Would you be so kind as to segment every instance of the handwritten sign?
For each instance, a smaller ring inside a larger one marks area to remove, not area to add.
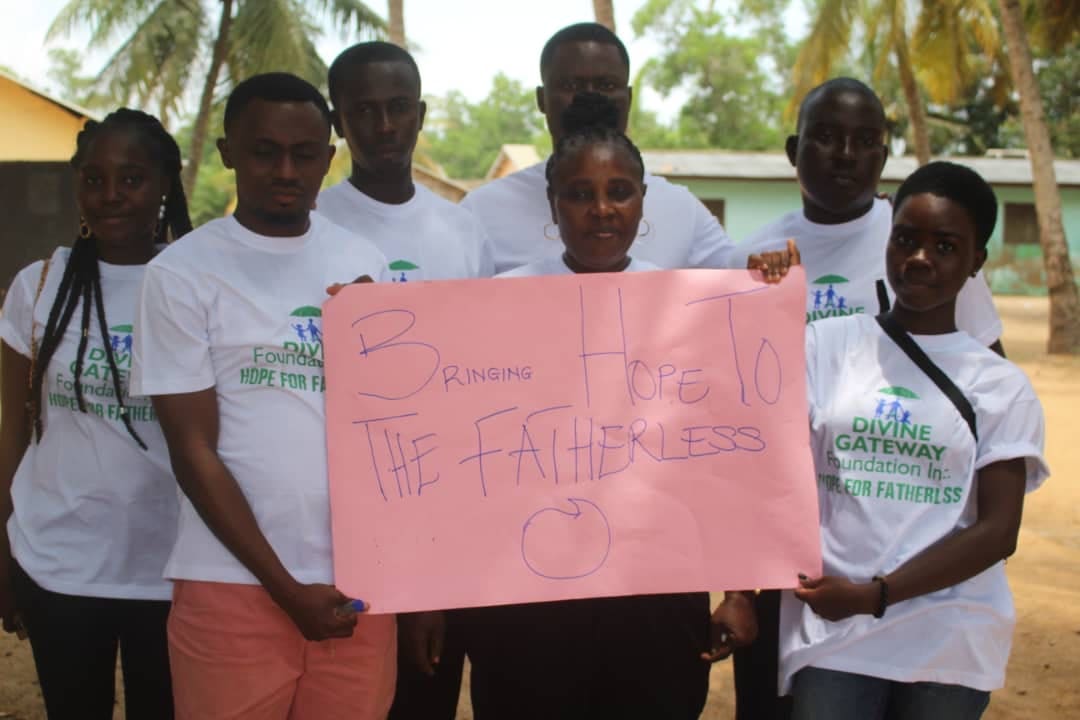
[[[805,279],[800,268],[778,286],[766,286],[742,271],[693,270],[348,287],[324,307],[330,485],[336,581],[344,593],[371,602],[373,612],[395,612],[628,594],[793,586],[798,572],[816,573],[821,567],[816,492],[809,446],[804,360]]]

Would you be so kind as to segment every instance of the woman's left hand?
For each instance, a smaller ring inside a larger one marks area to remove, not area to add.
[[[765,282],[771,284],[779,283],[787,274],[790,266],[802,264],[800,254],[794,239],[788,239],[786,250],[772,251],[750,255],[747,260],[747,269],[761,271]]]
[[[799,582],[800,586],[794,590],[795,597],[808,604],[815,613],[827,620],[837,621],[859,614],[873,614],[877,611],[880,595],[880,589],[877,583],[854,583],[846,579],[832,576],[824,576],[811,579],[800,575]]]

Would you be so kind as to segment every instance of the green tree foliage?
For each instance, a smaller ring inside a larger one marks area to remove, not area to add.
[[[893,119],[909,130],[911,143],[920,162],[927,162],[931,155],[931,141],[926,112],[927,99],[940,105],[956,104],[967,96],[981,79],[980,70],[985,67],[980,58],[1000,56],[1000,35],[991,0],[819,0],[813,11],[811,29],[800,50],[793,68],[795,90],[787,111],[792,114],[798,102],[810,88],[835,75],[838,64],[855,54],[856,64],[869,69],[859,76],[877,88],[888,106],[889,97],[879,91],[892,75],[904,100],[903,106],[894,105]]]
[[[1039,68],[1038,80],[1044,105],[1045,116],[1050,132],[1052,145],[1058,155],[1073,158],[1080,158],[1080,96],[1077,92],[1077,80],[1080,76],[1080,40],[1074,40],[1071,45],[1038,61]]]
[[[192,129],[184,181],[190,193],[204,153],[212,108],[240,79],[271,70],[288,70],[321,87],[325,84],[326,66],[314,48],[324,23],[337,27],[344,36],[372,35],[384,31],[383,20],[359,0],[99,0],[69,0],[55,19],[49,31],[50,38],[88,27],[91,46],[117,47],[97,77],[100,92],[121,102],[155,111],[166,124],[198,92],[199,102]]]
[[[494,77],[488,96],[479,102],[471,102],[459,92],[453,91],[443,98],[428,98],[428,111],[424,132],[430,157],[442,166],[451,178],[479,178],[485,175],[502,145],[509,143],[534,144],[542,155],[551,150],[543,119],[536,107],[535,90],[500,73]]]
[[[632,120],[632,131],[643,147],[704,147],[749,150],[775,150],[783,145],[782,112],[787,99],[786,74],[781,70],[790,66],[794,55],[782,29],[781,17],[788,0],[756,0],[742,3],[736,12],[718,10],[715,2],[699,3],[688,0],[649,0],[631,20],[636,36],[650,35],[663,50],[661,55],[646,62],[638,76],[638,86],[648,85],[666,98],[679,95],[688,97],[676,119],[673,133],[655,127],[646,115],[637,112]]]

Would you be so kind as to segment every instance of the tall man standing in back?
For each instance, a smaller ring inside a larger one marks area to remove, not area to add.
[[[737,260],[743,263],[748,255],[783,248],[788,238],[796,240],[808,280],[806,315],[807,323],[823,318],[860,313],[879,314],[881,299],[876,282],[885,277],[885,252],[892,226],[892,207],[887,200],[874,197],[888,156],[886,120],[882,103],[870,87],[852,78],[834,78],[811,90],[800,104],[796,133],[787,139],[786,152],[796,171],[802,197],[802,208],[784,215],[754,233],[737,247]],[[786,720],[790,715],[790,698],[777,697],[777,666],[780,590],[760,592],[755,601],[760,632],[754,645],[734,651],[737,720]],[[1002,327],[985,281],[979,273],[966,282],[956,302],[957,326],[999,353]]]
[[[563,28],[550,38],[541,52],[540,71],[543,84],[536,89],[537,106],[545,116],[554,146],[562,135],[561,114],[577,93],[594,92],[610,97],[618,111],[618,131],[625,133],[633,90],[629,84],[629,58],[625,46],[611,30],[596,23],[580,23]],[[546,193],[545,163],[541,162],[473,190],[461,203],[479,218],[492,244],[496,272],[503,272],[527,263],[561,254],[564,250],[552,220]],[[731,268],[733,243],[715,217],[686,188],[647,173],[642,229],[629,254],[668,269],[696,267]]]

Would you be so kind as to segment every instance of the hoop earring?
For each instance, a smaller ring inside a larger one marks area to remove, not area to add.
[[[543,234],[546,239],[557,242],[561,242],[561,238],[558,233],[558,227],[553,223],[548,222],[543,229]],[[549,228],[555,228],[556,235],[553,237],[547,233]]]
[[[642,239],[646,237],[651,233],[652,229],[651,225],[646,218],[642,218],[641,223],[644,223],[646,228],[645,232],[638,234],[638,239],[644,242]]]
[[[89,226],[83,217],[80,217],[79,235],[83,240],[87,240],[92,236],[92,232]]]

